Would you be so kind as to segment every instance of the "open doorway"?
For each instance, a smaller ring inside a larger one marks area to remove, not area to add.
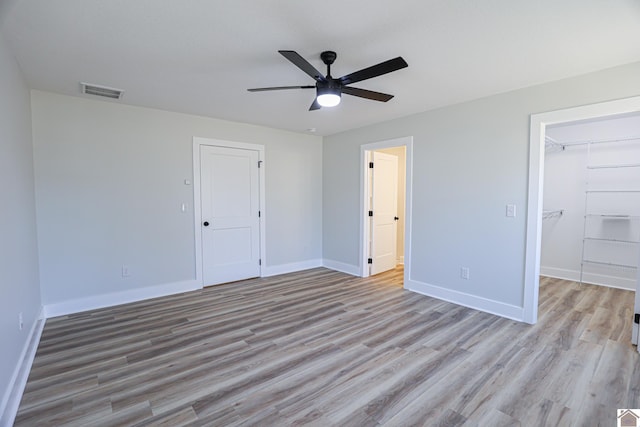
[[[602,286],[635,291],[636,273],[640,252],[640,113],[616,117],[558,124],[547,127],[545,137],[544,179],[541,254],[541,272],[542,276]]]
[[[541,265],[541,243],[543,223],[543,217],[547,215],[561,215],[562,207],[544,207],[545,146],[557,142],[554,138],[548,138],[554,129],[568,128],[572,125],[588,122],[602,121],[640,113],[640,97],[626,99],[532,115],[531,120],[529,191],[527,221],[527,238],[525,272],[525,295],[523,307],[524,320],[534,324],[537,320],[539,280]],[[638,272],[636,267],[634,271],[634,284],[636,288],[635,305],[635,313],[639,312],[640,304],[639,292],[637,292]],[[614,193],[604,187],[595,190],[583,189],[583,197],[588,198],[589,190],[598,193]],[[608,170],[614,163],[604,161],[592,169],[605,169],[600,167],[605,165]],[[634,323],[633,330],[633,341],[637,343],[638,325]],[[582,240],[584,240],[586,223],[583,223]],[[582,217],[590,215],[587,211],[582,211]],[[581,264],[584,259],[581,243]],[[588,199],[581,205],[588,206]],[[556,149],[562,149],[562,144]],[[582,270],[579,276],[584,276]],[[640,260],[635,260],[636,265]]]
[[[413,144],[412,137],[396,139],[361,145],[361,178],[360,263],[361,276],[365,277],[404,264],[404,283],[410,278],[411,264],[410,252],[411,218],[412,166]]]
[[[368,184],[369,195],[368,199],[369,237],[367,244],[369,254],[368,258],[369,274],[374,275],[394,269],[399,265],[403,264],[402,260],[404,245],[404,235],[403,231],[405,190],[404,181],[405,157],[405,146],[369,151],[369,158]]]

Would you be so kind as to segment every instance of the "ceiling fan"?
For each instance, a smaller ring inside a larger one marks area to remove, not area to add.
[[[317,110],[323,107],[331,107],[339,105],[342,93],[376,101],[387,102],[393,97],[393,95],[347,86],[351,84],[382,75],[407,67],[408,65],[401,56],[346,75],[339,78],[332,78],[330,69],[338,54],[332,51],[325,51],[321,53],[320,58],[327,67],[327,75],[323,76],[317,69],[295,51],[287,50],[280,50],[279,53],[315,80],[315,85],[289,86],[270,87],[247,89],[252,92],[294,89],[316,89],[317,96],[308,111]]]

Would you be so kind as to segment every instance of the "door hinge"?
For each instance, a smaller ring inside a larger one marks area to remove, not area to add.
[[[261,259],[259,259],[258,262],[258,263],[261,267],[262,264]]]
[[[371,217],[373,217],[373,211],[371,210],[368,211],[368,216]]]
[[[258,211],[258,216],[260,219],[261,215],[261,211]]]
[[[367,262],[368,264],[372,264],[373,262],[372,258],[368,258]]]
[[[640,324],[640,313],[635,313],[634,318],[634,323],[639,324]]]
[[[258,168],[261,168],[261,164],[264,162],[261,160],[260,160],[256,163],[258,163]]]
[[[373,162],[369,162],[369,168],[373,168],[374,167],[374,163]]]

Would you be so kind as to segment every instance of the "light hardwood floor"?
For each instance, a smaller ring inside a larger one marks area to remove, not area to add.
[[[244,425],[275,426],[298,425],[337,426],[468,426],[616,426],[616,408],[640,408],[640,360],[630,341],[633,292],[542,278],[540,290],[540,320],[534,327],[402,290],[402,270],[363,279],[324,269],[210,287],[200,291],[47,320],[15,426]]]

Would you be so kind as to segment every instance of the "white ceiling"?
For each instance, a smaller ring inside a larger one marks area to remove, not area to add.
[[[309,1],[293,0],[4,0],[2,31],[32,88],[81,97],[80,81],[124,89],[123,103],[226,119],[301,132],[314,127],[321,136],[468,100],[640,60],[640,1],[636,0],[340,0]],[[297,51],[321,71],[326,71],[318,56],[322,50],[335,50],[339,55],[331,71],[334,78],[400,55],[410,64],[408,68],[353,85],[358,87],[396,95],[386,104],[345,95],[339,107],[308,112],[315,91],[307,90],[250,93],[245,90],[252,87],[313,84],[313,80],[276,52],[281,49]]]

